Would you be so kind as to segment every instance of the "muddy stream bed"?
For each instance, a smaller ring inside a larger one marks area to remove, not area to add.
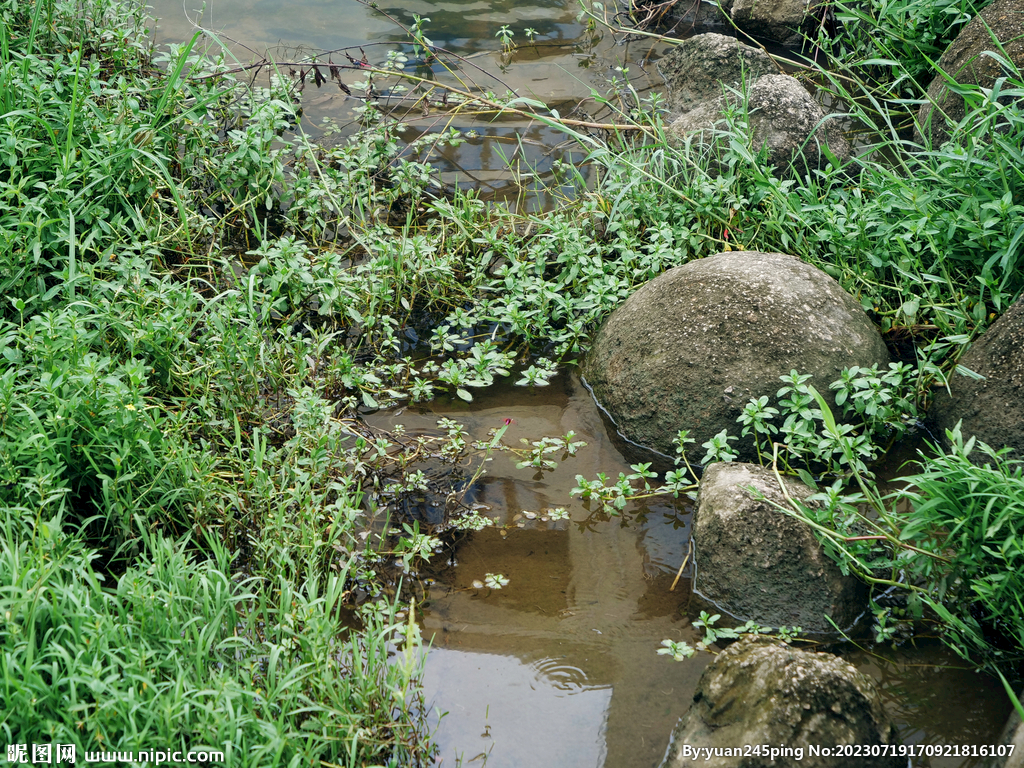
[[[446,563],[435,560],[418,574],[425,602],[417,608],[424,637],[432,642],[426,661],[426,700],[434,711],[440,765],[498,768],[644,768],[659,764],[676,721],[685,712],[710,653],[678,663],[656,653],[662,639],[699,641],[683,614],[689,592],[688,573],[670,590],[688,546],[691,507],[668,497],[629,506],[620,518],[590,511],[578,497],[570,497],[577,473],[589,478],[629,471],[590,395],[573,373],[563,373],[547,387],[530,390],[505,384],[478,394],[472,404],[449,400],[368,416],[372,426],[389,429],[401,423],[409,434],[438,434],[437,419],[454,418],[477,440],[512,419],[503,441],[510,444],[573,432],[588,445],[549,473],[515,468],[516,457],[497,452],[465,501],[478,505],[496,526],[466,534]],[[432,19],[424,32],[437,44],[456,51],[519,93],[553,105],[582,103],[586,112],[592,88],[604,92],[617,67],[627,67],[640,94],[660,85],[649,41],[624,46],[577,21],[578,6],[571,0],[414,0],[399,6],[383,1],[379,6],[408,26],[415,14]],[[843,656],[880,682],[886,704],[905,744],[993,744],[1011,709],[999,683],[972,672],[934,640],[900,648],[852,649]],[[154,6],[160,41],[188,40],[196,23],[222,34],[242,61],[269,50],[277,60],[323,50],[377,43],[399,46],[405,36],[393,23],[355,0],[209,0],[199,13],[199,2],[161,0]],[[564,136],[543,126],[507,120],[487,124],[467,118],[453,126],[482,134],[438,160],[447,182],[477,188],[486,199],[519,193],[506,161],[517,146],[526,165],[542,175],[567,147]],[[331,86],[303,94],[304,124],[316,127],[325,116],[351,128],[360,101]],[[914,758],[913,768],[956,768],[977,765],[977,759]],[[503,57],[495,34],[503,24],[512,28],[519,51]],[[475,586],[489,574],[504,574],[509,583],[499,590]],[[413,133],[446,128],[432,115],[410,128]],[[566,508],[569,520],[543,521],[544,509]],[[387,46],[366,46],[372,62],[383,61]],[[534,209],[552,206],[550,195],[539,194],[528,203]],[[536,30],[534,46],[524,36],[527,27]],[[503,92],[497,80],[487,87]]]

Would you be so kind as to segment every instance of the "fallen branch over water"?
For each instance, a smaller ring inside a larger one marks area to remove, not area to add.
[[[421,85],[428,85],[465,100],[454,104],[449,104],[446,99],[431,106],[455,108],[467,105],[486,108],[480,114],[513,115],[532,120],[538,120],[553,126],[561,126],[618,132],[640,132],[654,137],[655,133],[650,127],[631,123],[611,123],[580,120],[562,117],[555,110],[549,110],[551,114],[546,115],[512,106],[519,103],[538,109],[548,110],[546,105],[539,101],[516,96],[507,104],[439,81],[390,69],[376,67],[358,62],[351,64],[322,63],[305,61],[295,62],[275,62],[265,59],[258,62],[240,65],[217,72],[198,76],[192,79],[199,81],[271,67],[275,68],[282,67],[299,68],[302,83],[311,72],[318,88],[328,81],[320,69],[326,68],[342,89],[351,96],[351,91],[340,79],[340,70],[355,70],[369,74],[400,78]]]

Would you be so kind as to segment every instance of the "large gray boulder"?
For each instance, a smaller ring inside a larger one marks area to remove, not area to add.
[[[666,105],[671,112],[685,112],[710,102],[717,102],[726,87],[737,89],[765,74],[778,74],[779,68],[763,50],[740,43],[736,38],[714,33],[704,33],[685,40],[670,51],[657,65],[666,83]]]
[[[831,160],[831,154],[840,164],[849,158],[851,149],[837,121],[827,117],[824,110],[795,78],[781,74],[768,74],[759,77],[751,83],[744,97],[736,93],[726,93],[713,101],[705,102],[684,113],[666,127],[666,137],[670,143],[678,145],[689,139],[701,145],[712,146],[728,123],[722,114],[731,109],[745,109],[752,148],[756,152],[767,146],[767,163],[784,176],[794,175],[802,178],[812,170],[824,168]]]
[[[834,627],[824,618],[829,615],[839,628],[847,631],[868,608],[867,590],[861,581],[851,576],[843,576],[835,562],[826,555],[809,526],[772,505],[788,506],[773,471],[749,464],[717,463],[708,466],[702,479],[693,532],[695,568],[691,612],[702,609],[725,612],[735,625],[751,620],[765,627],[798,626],[811,633],[835,633]],[[802,503],[813,491],[801,483],[783,478],[789,497]],[[751,486],[764,500],[754,498],[750,491]]]
[[[731,15],[737,26],[745,32],[759,38],[773,41],[785,46],[799,46],[803,40],[804,34],[810,31],[814,23],[814,12],[821,3],[817,0],[735,0],[732,7]]]
[[[1024,297],[1022,297],[977,340],[960,360],[961,365],[986,378],[979,380],[957,373],[950,380],[951,397],[944,389],[937,394],[930,416],[940,431],[951,429],[962,420],[962,433],[965,440],[974,437],[997,449],[1008,446],[1014,450],[1013,458],[1024,459]],[[976,453],[971,455],[983,461],[983,454]]]
[[[679,429],[688,429],[696,442],[688,454],[691,463],[700,463],[706,451],[699,446],[725,428],[737,436],[741,430],[735,421],[750,398],[768,395],[774,402],[783,376],[794,370],[814,376],[810,383],[829,399],[832,395],[829,386],[845,367],[885,367],[890,359],[880,335],[858,303],[824,272],[789,255],[743,251],[718,254],[671,269],[643,286],[610,315],[600,330],[582,369],[587,383],[623,438],[644,449],[658,467],[672,466],[665,458],[675,456],[674,440]],[[743,440],[736,443],[741,458],[755,458],[754,443]]]
[[[1007,57],[1019,70],[1024,70],[1024,4],[1019,0],[998,0],[984,9],[964,28],[943,54],[938,63],[942,70],[960,84],[974,84],[990,89],[997,79],[1009,74],[995,58],[983,54],[990,51],[999,51],[992,35],[999,40]],[[921,142],[925,133],[936,148],[951,138],[951,127],[964,118],[966,113],[964,100],[949,89],[944,78],[940,75],[934,78],[928,90],[928,101],[919,108],[918,119],[921,128],[916,131],[915,141]]]
[[[692,704],[675,729],[662,768],[681,768],[698,764],[707,768],[905,768],[908,759],[891,756],[849,756],[832,754],[837,745],[898,745],[898,734],[885,713],[873,681],[846,662],[830,654],[801,651],[763,638],[744,638],[723,651],[704,672],[695,691]],[[695,747],[710,750],[694,756]],[[768,748],[754,750],[753,745],[764,745]]]

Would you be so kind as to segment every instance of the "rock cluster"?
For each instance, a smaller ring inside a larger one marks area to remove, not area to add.
[[[746,124],[754,152],[767,148],[767,163],[781,174],[802,176],[831,162],[842,162],[850,156],[850,146],[836,121],[828,118],[822,108],[796,79],[780,72],[767,54],[723,35],[708,33],[685,40],[659,63],[666,81],[667,104],[671,110],[682,113],[669,124],[666,135],[671,144],[681,144],[688,141],[713,149],[727,124],[726,112],[738,112]]]
[[[662,12],[661,19],[662,25],[676,31],[686,25],[691,29],[703,32],[715,28],[737,28],[745,33],[769,42],[789,47],[799,47],[807,34],[813,35],[819,8],[824,4],[818,0],[722,0],[718,2],[677,3],[666,13]]]

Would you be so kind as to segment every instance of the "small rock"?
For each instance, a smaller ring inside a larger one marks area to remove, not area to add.
[[[657,65],[666,82],[666,103],[671,112],[685,112],[708,102],[716,101],[722,96],[724,87],[740,88],[745,79],[749,82],[764,74],[777,74],[780,70],[763,50],[740,43],[736,38],[714,33],[705,33],[685,40],[669,52]]]
[[[773,471],[749,464],[717,463],[708,466],[702,479],[693,528],[694,560],[695,566],[691,612],[704,608],[729,614],[737,625],[750,620],[764,627],[798,626],[807,632],[832,634],[835,630],[825,617],[829,616],[841,630],[848,630],[868,608],[867,589],[856,577],[843,576],[835,562],[826,555],[809,526],[772,505],[788,506]],[[789,497],[801,502],[813,492],[809,487],[783,477]],[[764,500],[753,498],[751,486]]]
[[[805,177],[811,170],[825,168],[832,155],[840,164],[850,157],[850,146],[834,119],[826,119],[826,113],[797,80],[787,75],[775,74],[762,76],[753,81],[747,92],[745,107],[752,148],[756,152],[767,146],[768,154],[767,163],[784,176]],[[670,143],[681,144],[688,138],[710,148],[718,141],[720,132],[728,126],[723,114],[730,108],[740,108],[744,101],[733,92],[691,109],[666,127],[666,135]]]
[[[741,30],[753,36],[772,41],[784,46],[798,46],[802,43],[805,32],[809,32],[814,22],[814,13],[821,4],[820,0],[735,0],[731,13],[732,19]]]
[[[998,741],[998,745],[1013,745],[1013,750],[1007,750],[1012,753],[1004,756],[994,755],[982,760],[979,768],[1024,768],[1024,726],[1019,715],[1014,711],[1009,718]],[[1024,691],[1018,692],[1018,698],[1024,700]]]

